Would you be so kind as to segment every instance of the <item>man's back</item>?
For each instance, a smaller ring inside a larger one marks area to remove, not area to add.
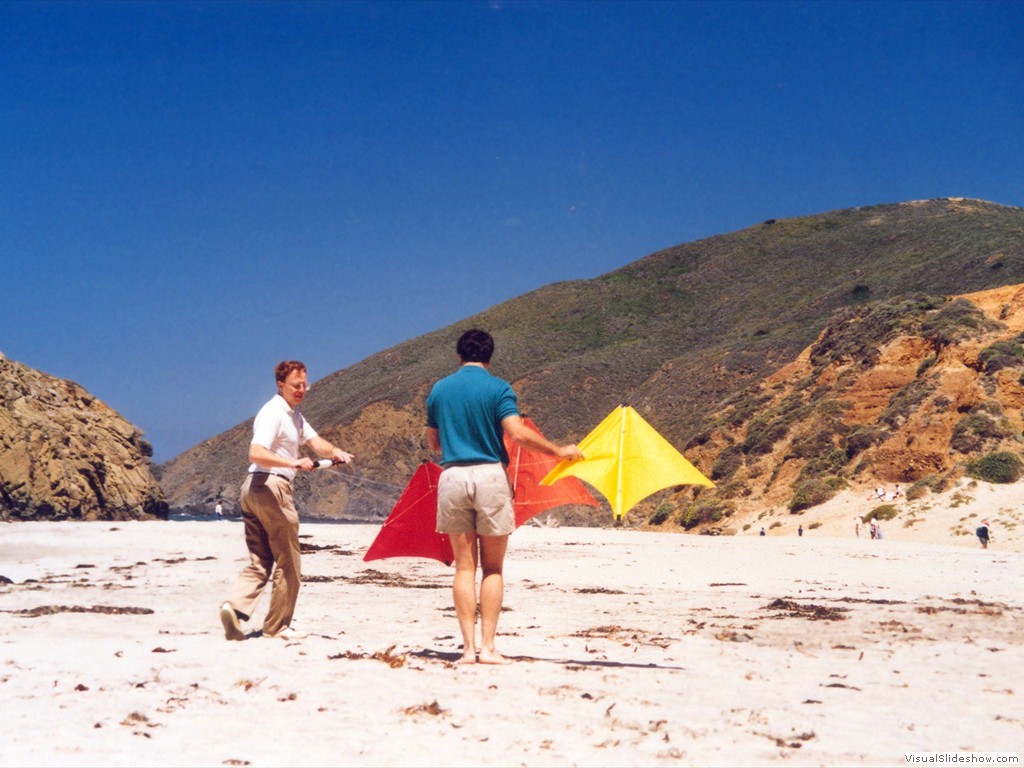
[[[442,464],[493,462],[508,463],[508,458],[504,445],[501,421],[509,416],[518,415],[517,399],[510,385],[502,379],[492,375],[482,365],[466,364],[454,373],[436,383],[427,400],[427,424],[439,431],[442,448]]]

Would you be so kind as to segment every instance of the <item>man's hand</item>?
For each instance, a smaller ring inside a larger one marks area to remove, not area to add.
[[[354,455],[335,447],[331,454],[331,458],[335,463],[348,464],[354,460]]]
[[[572,461],[580,461],[585,459],[585,457],[576,444],[558,446],[557,456],[562,459]]]

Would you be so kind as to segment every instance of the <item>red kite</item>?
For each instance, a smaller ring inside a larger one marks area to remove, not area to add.
[[[449,566],[455,559],[448,536],[436,532],[437,490],[441,467],[425,460],[417,469],[362,560],[369,561],[393,557],[419,557],[437,560]]]
[[[437,492],[438,482],[442,469],[435,463],[424,461],[416,471],[364,557],[364,561],[396,557],[418,557],[438,560],[450,566],[454,559],[448,535],[436,533]],[[569,478],[552,487],[541,486],[538,481],[557,464],[557,459],[517,446],[506,438],[506,446],[510,456],[510,463],[507,469],[514,493],[515,525],[519,527],[536,514],[557,506],[573,504],[599,506],[597,501],[579,480]],[[525,425],[537,432],[541,432],[531,420],[524,418]]]
[[[554,507],[574,504],[598,507],[599,503],[577,478],[568,478],[552,486],[544,486],[539,483],[559,462],[557,458],[519,446],[505,435],[505,446],[510,458],[507,471],[514,494],[515,523],[517,528],[537,514]],[[523,417],[524,424],[538,434],[542,434],[530,417]]]

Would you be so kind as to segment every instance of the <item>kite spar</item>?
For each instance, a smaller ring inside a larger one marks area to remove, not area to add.
[[[541,481],[541,485],[550,485],[567,476],[575,476],[589,483],[608,499],[615,519],[622,519],[627,511],[649,495],[670,486],[692,484],[714,487],[713,483],[681,454],[630,406],[624,405],[615,410],[578,444],[586,459],[576,462],[562,461]]]

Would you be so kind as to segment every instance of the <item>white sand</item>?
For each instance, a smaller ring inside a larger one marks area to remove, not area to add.
[[[883,540],[961,546],[980,548],[975,532],[983,520],[989,520],[994,549],[1024,553],[1024,482],[1002,485],[979,482],[968,478],[962,478],[942,494],[929,493],[919,499],[909,501],[904,497],[879,501],[870,487],[843,491],[826,503],[796,514],[780,509],[759,513],[740,522],[746,529],[733,525],[741,535],[757,535],[763,526],[769,536],[794,536],[801,524],[806,535],[855,538],[855,518],[863,518],[881,505],[893,506],[897,511],[896,518],[882,521]],[[896,487],[893,483],[882,487],[890,496]],[[868,538],[868,525],[862,523],[860,535]]]
[[[502,766],[507,765],[897,765],[908,751],[1019,751],[1024,743],[1024,554],[960,537],[945,545],[900,540],[897,527],[881,542],[825,534],[711,537],[618,530],[523,527],[512,538],[498,648],[519,661],[510,667],[457,667],[457,630],[449,590],[450,569],[429,560],[361,561],[376,526],[304,525],[302,542],[325,548],[306,554],[297,622],[313,635],[298,644],[259,638],[225,642],[216,610],[246,559],[240,523],[19,523],[0,527],[0,573],[18,583],[0,586],[0,765]],[[153,614],[60,611],[35,617],[17,612],[48,606],[146,608]]]

